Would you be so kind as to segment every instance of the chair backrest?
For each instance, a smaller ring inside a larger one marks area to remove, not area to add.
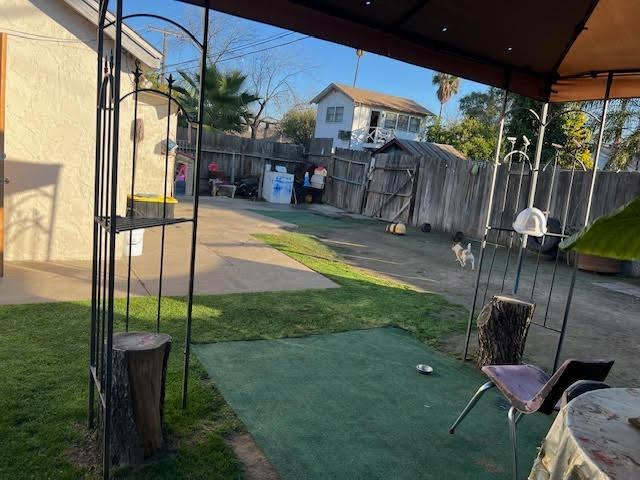
[[[611,360],[597,360],[583,361],[572,359],[567,359],[549,380],[531,402],[532,411],[533,409],[545,414],[551,414],[562,395],[567,388],[579,380],[585,380],[604,381],[615,362]]]
[[[610,386],[604,382],[600,381],[586,380],[580,380],[568,387],[562,395],[560,404],[560,408],[564,407],[574,399],[583,394],[592,391],[611,388]]]

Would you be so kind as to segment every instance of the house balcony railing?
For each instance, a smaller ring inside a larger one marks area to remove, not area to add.
[[[366,143],[384,144],[396,137],[395,136],[395,129],[379,127],[369,127],[368,132],[366,139]]]

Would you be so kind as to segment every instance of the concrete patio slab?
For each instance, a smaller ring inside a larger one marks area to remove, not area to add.
[[[247,211],[244,201],[219,202],[205,198],[201,202],[198,237],[196,279],[195,288],[196,294],[213,294],[327,288],[333,288],[337,285],[287,256],[253,238],[252,234],[275,232],[292,225]],[[0,304],[12,304],[83,300],[89,299],[91,294],[91,261],[51,262],[7,262],[5,277],[0,279]],[[192,225],[187,223],[166,227],[163,290],[164,295],[185,295],[188,290],[189,257]],[[131,292],[136,296],[157,294],[159,283],[161,228],[145,230],[143,256],[132,258]],[[126,294],[127,257],[117,260],[116,277],[116,294],[121,297]],[[176,216],[191,216],[191,205],[188,199],[178,205]]]

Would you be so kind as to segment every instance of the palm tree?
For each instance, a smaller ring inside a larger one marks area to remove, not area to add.
[[[243,88],[246,78],[240,71],[220,72],[215,65],[209,65],[207,69],[204,88],[204,109],[203,124],[216,130],[242,132],[246,127],[245,119],[250,115],[250,105],[260,98],[256,95]],[[201,75],[180,71],[181,82],[174,88],[178,95],[180,101],[190,117],[194,119],[197,118],[198,100],[198,92]]]
[[[432,80],[432,84],[438,86],[437,95],[441,105],[438,119],[441,120],[444,104],[448,102],[452,97],[458,93],[460,84],[460,79],[456,76],[444,73],[434,73]]]

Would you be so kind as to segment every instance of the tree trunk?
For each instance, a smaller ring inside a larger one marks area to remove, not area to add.
[[[113,358],[111,441],[111,465],[138,465],[164,447],[162,425],[167,363],[171,347],[171,337],[165,334],[132,332],[113,334]]]
[[[530,323],[536,306],[532,303],[508,296],[494,296],[490,302],[482,309],[477,320],[479,348],[475,364],[480,368],[486,365],[517,364],[521,363],[522,356]]]

